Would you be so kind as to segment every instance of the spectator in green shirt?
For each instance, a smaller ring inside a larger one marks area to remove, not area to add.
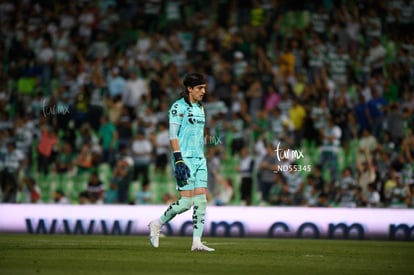
[[[384,82],[383,98],[387,101],[387,104],[394,103],[396,103],[398,99],[398,87],[390,78],[386,78]]]
[[[102,116],[101,121],[101,125],[98,131],[98,135],[103,149],[102,160],[104,163],[108,163],[112,166],[114,165],[115,157],[115,152],[117,145],[117,131],[115,126],[106,116]]]

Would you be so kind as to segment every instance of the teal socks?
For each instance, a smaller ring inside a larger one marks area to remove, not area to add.
[[[176,215],[184,212],[191,208],[191,207],[194,202],[192,219],[193,221],[193,238],[200,239],[203,233],[207,203],[206,194],[201,194],[199,195],[195,195],[194,198],[186,197],[182,197],[177,201],[171,204],[163,214],[160,218],[160,222],[163,224],[167,223],[175,217]]]
[[[176,215],[184,212],[191,208],[193,202],[193,198],[189,197],[181,197],[179,200],[171,204],[160,218],[161,223],[164,224],[168,222],[176,216]]]
[[[194,196],[193,219],[193,237],[196,237],[201,238],[203,232],[204,226],[204,219],[206,211],[207,206],[207,202],[206,195],[204,194],[199,194],[201,195],[196,195]]]

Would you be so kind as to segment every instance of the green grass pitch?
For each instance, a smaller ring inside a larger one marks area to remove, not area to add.
[[[0,234],[0,275],[46,274],[55,275],[65,274],[69,275],[82,274],[88,275],[101,274],[214,274],[369,274],[414,274],[414,242],[332,240],[245,238],[204,238],[208,245],[215,248],[215,252],[190,252],[191,237],[165,237],[160,239],[160,247],[156,249],[151,247],[146,236],[98,236],[56,235]]]

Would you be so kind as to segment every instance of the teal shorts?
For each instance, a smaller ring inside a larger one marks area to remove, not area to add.
[[[207,188],[207,168],[206,159],[204,158],[185,158],[184,156],[183,160],[190,170],[190,177],[188,180],[188,184],[182,187],[179,187],[177,183],[176,189],[179,191],[189,190],[193,190],[196,188]]]

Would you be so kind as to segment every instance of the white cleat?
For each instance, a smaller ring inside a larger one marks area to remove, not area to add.
[[[150,241],[151,245],[155,248],[158,248],[159,246],[159,238],[162,225],[157,221],[153,221],[148,224],[148,225],[150,233]]]
[[[202,243],[197,243],[192,245],[191,251],[201,251],[212,252],[216,250],[207,246]]]

